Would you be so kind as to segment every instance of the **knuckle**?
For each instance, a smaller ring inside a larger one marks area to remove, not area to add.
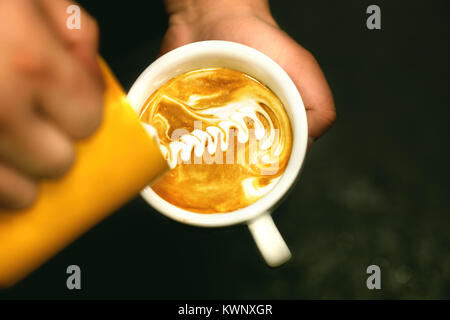
[[[31,73],[38,73],[46,69],[48,65],[48,60],[49,45],[46,31],[40,25],[36,26],[31,20],[35,18],[29,7],[30,4],[26,5],[17,3],[21,6],[13,9],[14,13],[12,18],[13,22],[11,29],[8,33],[3,34],[2,39],[5,45],[3,53],[5,57],[13,68],[20,72]]]
[[[75,158],[75,154],[73,146],[68,141],[65,146],[58,148],[56,152],[48,159],[44,175],[49,178],[57,178],[62,176],[69,171],[73,163]]]
[[[99,27],[97,22],[93,17],[89,16],[87,16],[86,21],[86,40],[90,43],[95,45],[98,43],[99,37]]]
[[[76,125],[76,129],[73,136],[76,139],[83,139],[88,137],[93,134],[100,124],[102,119],[103,107],[103,95],[102,91],[97,87],[93,85],[88,85],[79,90],[80,98],[78,105],[78,117]]]
[[[101,97],[94,96],[91,98],[86,98],[84,104],[82,101],[80,104],[80,111],[78,114],[78,119],[73,122],[73,128],[71,134],[74,139],[84,139],[88,137],[94,133],[100,125],[102,117]]]
[[[99,38],[99,27],[97,21],[92,17],[87,14],[84,14],[83,18],[79,32],[73,33],[74,41],[77,42],[82,42],[87,44],[91,46],[97,46]]]
[[[67,125],[67,132],[73,139],[84,139],[91,135],[99,126],[102,118],[103,94],[102,86],[92,79],[86,70],[78,68],[79,69],[68,66],[61,77],[65,82],[64,86],[67,88],[68,95],[72,97],[71,102],[67,107],[72,109],[68,112],[74,115],[72,120]]]
[[[87,107],[89,111],[89,115],[86,124],[86,129],[85,135],[90,135],[100,126],[102,118],[103,112],[103,93],[99,90],[95,90],[92,94],[92,98],[88,101],[90,102]]]
[[[328,122],[330,127],[334,124],[337,118],[337,115],[334,101],[333,96],[331,90],[328,90],[329,94],[329,98],[327,100],[325,110],[325,118],[326,118]]]
[[[317,63],[317,61],[315,57],[312,52],[302,47],[303,52],[302,57],[302,59],[304,59],[312,63]]]
[[[38,187],[36,182],[11,170],[11,169],[1,166],[0,171],[0,178],[2,179],[2,183],[0,183],[0,205],[13,210],[19,210],[31,206],[36,200],[38,193]]]
[[[334,110],[334,107],[326,109],[323,113],[322,116],[323,123],[324,123],[326,128],[331,128],[335,122],[337,117],[335,109]]]
[[[46,49],[39,43],[35,44],[29,43],[22,43],[15,45],[10,48],[10,56],[11,64],[15,71],[22,75],[29,76],[39,76],[41,77],[45,75],[48,69],[49,63],[45,53]]]
[[[16,200],[15,207],[17,209],[23,209],[30,206],[36,201],[38,194],[38,188],[37,183],[29,180],[25,187],[24,185],[20,191],[20,197]]]
[[[97,130],[100,125],[102,116],[102,110],[96,106],[93,106],[92,109],[87,116],[82,125],[76,138],[79,139],[84,139],[90,136]]]
[[[85,139],[92,135],[97,129],[99,127],[101,120],[100,122],[101,117],[97,116],[92,113],[88,115],[87,115],[82,119],[80,119],[79,123],[76,125],[74,127],[71,131],[71,135],[74,139],[79,140]]]

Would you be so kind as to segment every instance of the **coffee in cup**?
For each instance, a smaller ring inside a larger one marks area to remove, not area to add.
[[[291,153],[293,136],[288,116],[282,103],[276,95],[262,83],[245,73],[225,68],[204,68],[183,73],[166,82],[148,98],[141,109],[140,116],[141,121],[151,124],[157,131],[162,151],[172,169],[151,187],[159,196],[175,206],[192,212],[203,213],[230,212],[248,206],[268,193],[278,181],[286,168]]]

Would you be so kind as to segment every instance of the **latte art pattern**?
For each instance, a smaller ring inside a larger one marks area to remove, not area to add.
[[[243,73],[223,68],[213,68],[192,71],[181,75],[167,82],[149,98],[142,109],[141,120],[154,126],[158,132],[161,150],[168,161],[172,170],[158,181],[152,188],[156,193],[167,201],[186,210],[203,213],[229,212],[247,206],[266,194],[278,180],[285,168],[291,151],[292,135],[288,117],[279,99],[266,87],[254,79]]]
[[[230,144],[234,143],[233,138],[236,134],[237,142],[243,144],[249,142],[252,130],[256,141],[260,142],[259,149],[266,150],[273,146],[276,138],[276,132],[273,124],[269,116],[259,104],[253,100],[247,101],[233,102],[222,107],[218,107],[199,111],[197,113],[198,118],[206,121],[205,116],[212,117],[220,120],[214,121],[208,120],[214,124],[207,126],[205,130],[201,130],[202,122],[198,120],[194,122],[194,130],[187,134],[182,134],[180,138],[169,143],[169,148],[162,145],[161,148],[163,153],[168,160],[171,168],[173,168],[178,164],[180,157],[182,161],[187,162],[191,160],[192,154],[197,157],[202,157],[206,151],[212,156],[218,151],[226,152],[229,148]],[[279,144],[273,154],[277,158],[270,160],[268,155],[262,159],[268,166],[276,162],[282,148]],[[267,132],[262,122],[258,119],[258,114],[263,116],[269,125]],[[253,123],[253,130],[248,127],[248,122]],[[199,123],[198,128],[195,128],[197,123]]]

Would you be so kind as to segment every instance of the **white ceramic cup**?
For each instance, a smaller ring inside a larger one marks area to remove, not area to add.
[[[280,265],[290,259],[291,255],[290,251],[274,223],[271,214],[276,206],[294,183],[300,171],[306,153],[308,136],[306,113],[301,97],[295,85],[285,71],[271,59],[259,51],[244,45],[232,42],[214,40],[197,42],[180,47],[165,54],[152,63],[138,78],[128,93],[128,100],[138,113],[149,96],[167,81],[183,73],[197,69],[213,67],[224,67],[245,73],[262,82],[276,94],[283,104],[289,117],[293,134],[293,145],[291,155],[285,171],[276,185],[264,196],[249,206],[227,213],[204,214],[187,211],[171,204],[160,197],[149,187],[145,188],[141,193],[142,197],[154,208],[161,213],[177,221],[191,225],[203,227],[221,227],[244,223],[247,224],[258,247],[268,265],[274,267]]]

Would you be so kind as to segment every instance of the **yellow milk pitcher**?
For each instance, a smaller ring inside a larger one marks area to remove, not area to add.
[[[22,211],[0,211],[0,288],[12,285],[21,279],[131,198],[168,169],[167,163],[160,152],[156,136],[141,124],[136,113],[126,101],[126,95],[104,61],[99,61],[106,86],[104,97],[104,110],[102,122],[98,130],[88,139],[78,142],[76,146],[76,160],[70,171],[61,179],[41,182],[38,199],[32,207]]]

